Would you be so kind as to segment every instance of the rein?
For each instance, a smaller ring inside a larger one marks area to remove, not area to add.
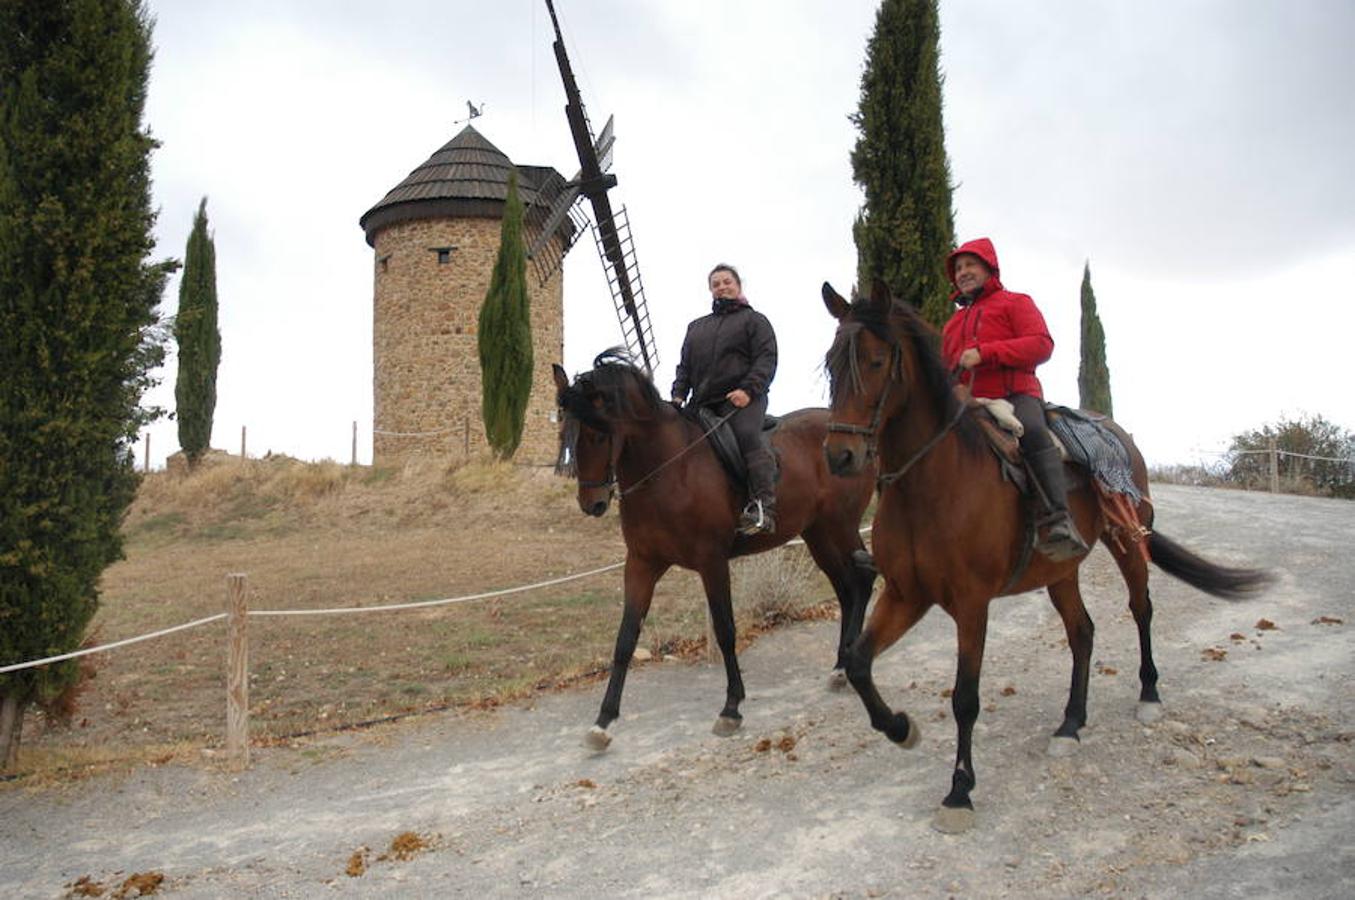
[[[619,497],[623,498],[635,491],[646,482],[674,463],[695,447],[704,441],[716,430],[740,410],[736,408],[720,418],[697,438],[690,442],[677,453],[660,464],[628,487],[616,492]],[[617,484],[615,469],[615,460],[610,460],[605,480],[595,482],[579,480],[578,485],[585,488],[614,488]],[[608,442],[615,441],[615,435],[611,435]]]
[[[874,407],[869,426],[864,426],[830,421],[827,425],[827,432],[860,435],[865,437],[867,459],[877,455],[876,445],[879,431],[882,425],[882,413],[892,385],[899,372],[901,364],[901,349],[897,343],[893,343],[891,351],[891,376],[887,381]],[[958,425],[966,410],[964,404],[960,402],[955,413],[947,423],[900,467],[890,472],[879,475],[876,483],[877,491],[882,491],[900,479]],[[950,373],[952,385],[958,380],[958,370]]]

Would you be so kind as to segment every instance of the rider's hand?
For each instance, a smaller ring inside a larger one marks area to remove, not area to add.
[[[751,398],[749,394],[741,389],[735,389],[726,394],[726,399],[730,402],[737,408],[744,408],[751,402]]]
[[[982,357],[980,352],[977,347],[972,347],[965,350],[961,355],[958,362],[959,366],[965,369],[973,369],[981,363]]]
[[[676,409],[681,410],[684,405],[684,399],[679,397],[675,396],[670,399],[671,405]]]

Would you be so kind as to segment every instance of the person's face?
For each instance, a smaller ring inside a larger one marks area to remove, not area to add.
[[[718,270],[710,275],[709,286],[713,297],[717,299],[734,299],[739,296],[741,289],[740,281],[729,270]]]
[[[954,279],[956,287],[964,294],[971,294],[979,290],[989,277],[990,271],[986,264],[977,255],[966,253],[956,257],[954,261]]]

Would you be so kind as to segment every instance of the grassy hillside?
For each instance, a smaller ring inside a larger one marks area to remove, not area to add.
[[[106,571],[94,629],[99,643],[107,643],[221,612],[227,573],[246,572],[251,610],[368,606],[458,596],[529,584],[622,561],[625,555],[615,508],[602,520],[582,516],[574,500],[574,484],[546,470],[480,463],[451,469],[433,463],[388,470],[274,459],[218,459],[190,474],[156,472],[147,477],[125,523],[127,558]],[[595,676],[609,661],[621,607],[621,574],[613,571],[547,589],[411,612],[250,619],[252,735],[262,743],[428,709],[491,706],[504,700]],[[221,744],[224,725],[225,626],[219,622],[89,658],[94,668],[68,722],[31,714],[20,769],[33,771],[113,759],[170,759]],[[801,547],[735,563],[736,607],[744,634],[772,620],[819,608],[831,592]],[[704,600],[694,574],[675,571],[662,580],[640,645],[656,656],[692,654],[705,633]]]

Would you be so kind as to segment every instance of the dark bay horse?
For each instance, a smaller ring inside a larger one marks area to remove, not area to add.
[[[674,565],[697,571],[701,577],[727,677],[727,697],[712,730],[719,735],[733,734],[741,724],[739,705],[745,695],[736,657],[729,559],[770,550],[801,534],[815,562],[830,580],[841,606],[841,630],[835,671],[840,675],[849,646],[859,632],[875,578],[858,529],[872,494],[875,474],[872,465],[844,479],[830,475],[822,449],[829,415],[825,409],[802,410],[782,417],[770,440],[780,462],[775,533],[748,537],[735,534],[743,498],[704,437],[706,429],[662,398],[647,375],[621,354],[611,350],[595,359],[593,369],[577,376],[572,386],[560,365],[553,366],[561,417],[562,462],[568,457],[578,477],[578,501],[583,513],[601,517],[618,491],[621,525],[627,549],[624,570],[624,607],[607,688],[597,720],[585,739],[590,748],[603,751],[612,740],[606,729],[617,718],[626,675],[657,581]]]
[[[1071,684],[1063,719],[1050,743],[1051,754],[1074,750],[1085,721],[1093,629],[1079,590],[1078,569],[1085,556],[1055,563],[1036,553],[1021,574],[1021,560],[1028,537],[1024,505],[1017,489],[1005,479],[973,416],[956,396],[938,353],[938,335],[907,304],[892,299],[882,287],[850,304],[824,283],[823,296],[829,311],[840,323],[825,364],[831,378],[832,418],[824,450],[833,472],[855,478],[878,448],[881,490],[872,532],[872,550],[885,583],[867,624],[848,654],[847,676],[866,707],[872,726],[905,748],[918,741],[917,723],[884,703],[872,679],[872,660],[908,631],[934,605],[940,605],[956,622],[959,657],[951,705],[959,733],[952,788],[932,824],[952,834],[972,826],[975,776],[971,758],[972,732],[979,710],[979,680],[991,599],[1045,587],[1065,627],[1073,662]],[[1161,709],[1151,648],[1147,558],[1140,547],[1112,535],[1088,478],[1070,469],[1069,508],[1088,545],[1099,537],[1113,556],[1126,583],[1140,644],[1140,720],[1154,721]],[[1264,571],[1218,567],[1154,531],[1147,534],[1147,557],[1166,572],[1212,595],[1232,599],[1258,591],[1270,578]],[[1144,459],[1125,432],[1111,426],[1130,454],[1133,480],[1143,498],[1132,511],[1143,530],[1153,526]]]

